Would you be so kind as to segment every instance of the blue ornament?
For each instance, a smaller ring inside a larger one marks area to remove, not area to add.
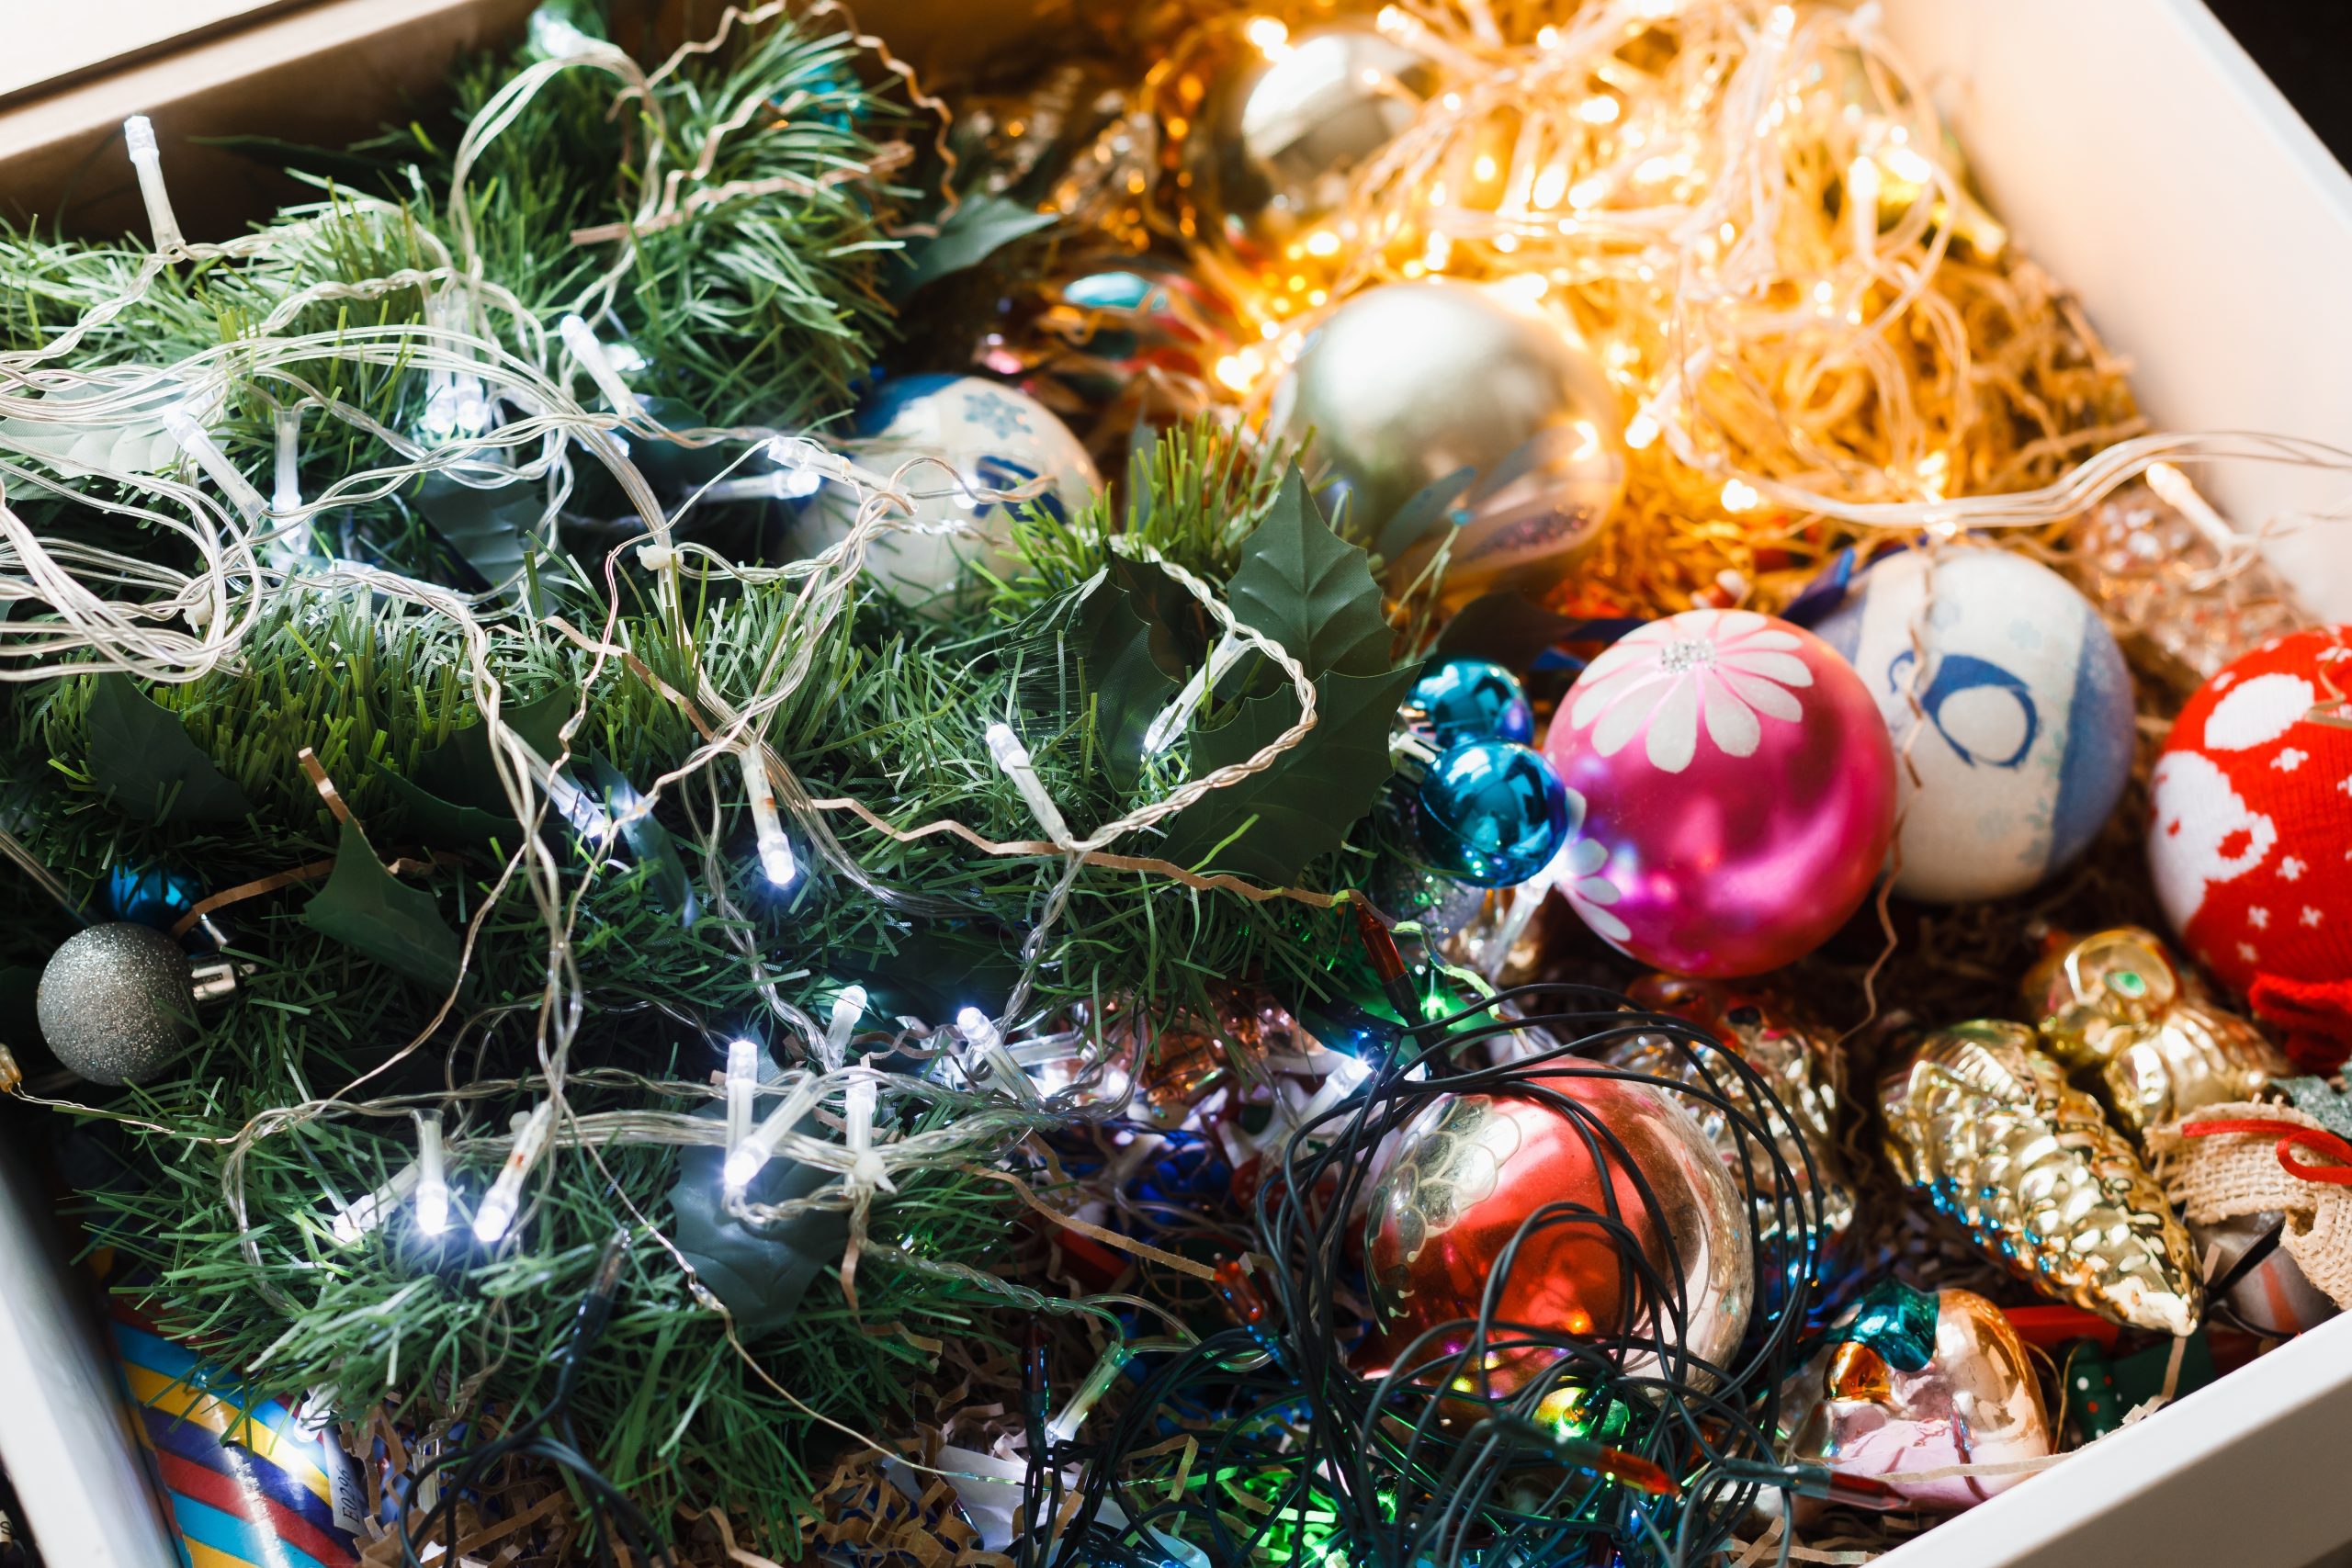
[[[1422,846],[1433,864],[1458,879],[1488,887],[1517,886],[1542,873],[1566,842],[1570,829],[1565,789],[1544,756],[1526,746],[1502,740],[1482,740],[1453,748],[1441,756],[1419,784],[1419,830]]]
[[[1533,739],[1533,715],[1518,679],[1500,664],[1461,656],[1434,660],[1417,681],[1407,699],[1407,707],[1424,715],[1441,751],[1476,740],[1496,739],[1524,744]]]
[[[193,880],[158,866],[141,868],[119,863],[109,870],[105,889],[106,906],[113,919],[166,931],[185,916],[198,900],[198,888]]]

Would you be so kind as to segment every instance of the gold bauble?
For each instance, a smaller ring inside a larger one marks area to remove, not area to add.
[[[1346,497],[1342,531],[1392,562],[1391,587],[1411,582],[1442,543],[1450,546],[1444,593],[1453,603],[1499,588],[1541,589],[1564,577],[1618,506],[1627,480],[1621,412],[1604,372],[1562,324],[1468,284],[1434,280],[1382,285],[1347,301],[1312,330],[1273,395],[1268,428],[1292,440],[1312,435],[1308,471]]]
[[[1285,264],[1339,255],[1353,236],[1316,237],[1319,227],[1342,209],[1352,174],[1412,122],[1436,82],[1430,62],[1363,25],[1329,25],[1293,38],[1272,18],[1259,17],[1220,28],[1163,92],[1176,106],[1164,111],[1170,130],[1182,126],[1178,165],[1197,241],[1219,245],[1260,275],[1284,276]]]

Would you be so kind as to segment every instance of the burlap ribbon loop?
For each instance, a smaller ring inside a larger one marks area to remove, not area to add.
[[[2274,1210],[2287,1216],[2280,1245],[2314,1286],[2343,1307],[2352,1308],[2352,1190],[2346,1164],[2317,1163],[2299,1156],[2299,1151],[2337,1156],[2341,1142],[2306,1112],[2282,1104],[2237,1103],[2206,1106],[2187,1122],[2154,1130],[2148,1138],[2157,1177],[2172,1201],[2184,1207],[2188,1221],[2203,1224]]]

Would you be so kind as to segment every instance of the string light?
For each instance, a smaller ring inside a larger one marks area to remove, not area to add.
[[[725,1077],[725,1105],[727,1146],[731,1150],[747,1141],[752,1128],[758,1084],[759,1045],[752,1040],[739,1037],[729,1044]]]
[[[833,1000],[827,1031],[822,1045],[824,1066],[828,1071],[837,1070],[845,1060],[848,1044],[868,1005],[868,994],[864,987],[854,984],[842,988]]]
[[[384,1218],[419,1186],[421,1175],[419,1161],[410,1161],[378,1189],[341,1211],[329,1223],[329,1233],[338,1244],[348,1247],[355,1244],[383,1223]]]
[[[984,739],[993,760],[1016,788],[1048,837],[1057,846],[1067,846],[1075,841],[1065,819],[1045,787],[1025,746],[1009,726],[1000,721],[988,725]]]
[[[712,502],[754,499],[797,501],[814,494],[825,485],[826,474],[812,459],[812,446],[803,438],[778,436],[771,439],[763,450],[774,466],[769,471],[721,479],[707,487],[701,494]]]
[[[789,1092],[784,1101],[729,1152],[723,1165],[722,1182],[729,1193],[742,1192],[774,1157],[783,1140],[813,1109],[820,1093],[818,1079],[805,1078]]]
[[[450,1193],[446,1175],[443,1133],[440,1112],[416,1112],[418,1142],[414,1206],[415,1225],[422,1235],[437,1237],[447,1230],[450,1218]]]
[[[1131,1358],[1125,1345],[1116,1342],[1105,1349],[1071,1396],[1046,1425],[1046,1434],[1051,1443],[1063,1444],[1072,1441],[1093,1407],[1100,1402]]]
[[[289,517],[302,507],[299,469],[299,445],[302,412],[299,405],[284,405],[274,411],[275,452],[274,490],[270,509],[281,517]],[[311,552],[311,531],[308,522],[294,523],[273,547],[273,559],[282,566]]]
[[[779,814],[763,744],[755,737],[745,740],[738,753],[754,829],[756,852],[764,874],[771,884],[781,888],[793,883],[798,875],[797,861]]]
[[[474,1219],[472,1230],[477,1242],[492,1246],[503,1239],[519,1211],[524,1184],[549,1141],[556,1111],[554,1099],[543,1100],[526,1115],[518,1116],[509,1153]]]
[[[164,409],[160,417],[164,429],[184,454],[207,474],[249,524],[258,525],[267,511],[267,502],[255,487],[236,468],[218,444],[186,407],[175,406]]]
[[[843,1115],[844,1146],[851,1159],[846,1179],[852,1189],[865,1195],[877,1190],[896,1192],[879,1156],[873,1149],[873,1134],[877,1101],[877,1087],[872,1078],[859,1078],[850,1083],[844,1092]]]
[[[1008,1051],[996,1023],[976,1007],[966,1006],[957,1012],[956,1026],[964,1042],[968,1058],[967,1077],[976,1082],[986,1083],[1012,1098],[1027,1103],[1037,1103],[1041,1097],[1028,1075]]]
[[[150,118],[142,114],[132,115],[124,121],[123,130],[128,153],[133,164],[149,222],[153,248],[161,255],[186,249],[186,242],[171,203],[161,165],[160,152]]]
[[[639,412],[642,401],[629,388],[610,359],[599,339],[582,318],[576,314],[565,314],[559,322],[559,333],[568,351],[602,393],[612,409],[626,415]]]

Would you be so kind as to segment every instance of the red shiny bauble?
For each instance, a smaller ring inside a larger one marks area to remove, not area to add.
[[[1548,1336],[1658,1337],[1672,1332],[1678,1315],[1645,1292],[1629,1260],[1634,1245],[1659,1277],[1679,1282],[1687,1353],[1719,1366],[1739,1342],[1753,1296],[1752,1262],[1738,1199],[1713,1150],[1690,1117],[1665,1093],[1643,1084],[1565,1071],[1535,1077],[1532,1089],[1450,1097],[1432,1105],[1408,1132],[1393,1162],[1376,1183],[1367,1218],[1366,1263],[1380,1328],[1358,1357],[1364,1371],[1385,1370],[1401,1358],[1421,1366],[1466,1346],[1492,1277],[1510,1255],[1509,1272],[1494,1287],[1489,1342],[1527,1338],[1501,1325],[1516,1324]],[[1540,1346],[1490,1354],[1487,1370],[1491,1387],[1504,1393],[1549,1364],[1556,1352]],[[1590,1215],[1564,1211],[1530,1224],[1540,1209],[1577,1204]],[[1627,1356],[1629,1371],[1656,1363],[1646,1349]],[[1582,1113],[1546,1103],[1544,1092],[1572,1100]],[[1630,1237],[1600,1220],[1612,1211]]]

